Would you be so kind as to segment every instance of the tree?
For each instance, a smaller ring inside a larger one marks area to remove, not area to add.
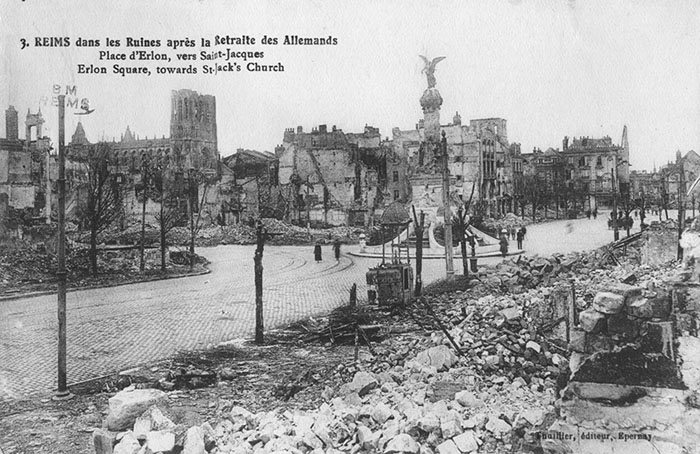
[[[541,203],[544,196],[544,191],[542,191],[543,183],[534,175],[525,175],[523,178],[523,199],[522,197],[523,213],[526,202],[532,205],[532,218],[534,222],[536,219],[537,208]]]
[[[166,261],[167,235],[171,230],[182,222],[183,218],[179,201],[181,200],[170,191],[165,182],[165,169],[161,166],[153,170],[153,186],[155,199],[160,202],[160,211],[155,215],[159,228],[161,263],[160,267],[162,272],[166,271]]]
[[[144,155],[142,162],[141,184],[140,184],[142,204],[141,222],[140,245],[140,263],[139,268],[140,272],[143,272],[145,268],[145,237],[146,225],[145,221],[147,201],[149,197],[148,191],[150,184],[150,169],[148,157]]]
[[[109,168],[111,147],[107,143],[101,142],[90,147],[84,162],[87,176],[87,180],[84,185],[86,196],[85,204],[79,207],[79,216],[90,233],[90,250],[89,255],[92,275],[96,277],[98,273],[97,264],[97,237],[118,218],[121,212],[121,196],[117,180],[111,173]]]
[[[194,267],[195,247],[195,242],[196,236],[201,228],[201,218],[208,190],[211,185],[211,180],[202,170],[190,169],[188,181],[188,191],[187,198],[189,222],[190,244],[189,250],[190,256],[190,267]],[[202,186],[201,197],[198,197],[200,184]]]

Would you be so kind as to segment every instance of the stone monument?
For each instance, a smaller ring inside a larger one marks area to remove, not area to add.
[[[426,74],[428,87],[420,98],[420,102],[424,115],[425,147],[423,165],[430,166],[434,164],[435,158],[435,149],[440,140],[440,110],[443,100],[439,92],[435,87],[436,83],[436,79],[434,74],[436,65],[447,57],[439,57],[429,60],[425,56],[419,55],[423,60],[425,65],[422,72]]]

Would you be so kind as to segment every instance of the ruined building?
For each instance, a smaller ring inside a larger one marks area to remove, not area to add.
[[[300,125],[296,130],[290,128],[285,131],[283,142],[276,150],[276,155],[279,160],[279,181],[282,188],[282,196],[286,202],[285,218],[302,223],[309,222],[320,222],[337,225],[351,224],[358,225],[369,223],[376,214],[375,210],[383,208],[385,200],[391,201],[391,196],[387,191],[387,163],[393,159],[391,150],[383,143],[378,129],[367,125],[362,133],[346,133],[334,126],[329,131],[326,125],[321,125],[310,132],[304,132]]]
[[[44,120],[40,110],[34,114],[28,111],[25,121],[25,139],[19,139],[19,126],[18,113],[14,106],[10,106],[5,110],[6,138],[0,138],[0,222],[21,217],[25,222],[32,218],[47,214],[47,188],[50,194],[53,190],[51,184],[47,180],[47,165],[52,159],[49,153],[51,148],[49,138],[43,136],[42,127]],[[52,198],[48,198],[49,208]]]
[[[215,96],[209,95],[201,95],[194,91],[184,89],[171,92],[171,110],[170,137],[152,138],[135,136],[128,126],[118,142],[113,140],[110,145],[112,152],[112,164],[120,170],[131,172],[139,172],[145,160],[160,163],[179,172],[185,172],[190,169],[216,169],[219,158],[217,139],[216,108]],[[79,154],[81,146],[89,145],[82,124],[79,122],[70,144],[75,154]]]
[[[204,207],[210,222],[220,216],[223,205],[220,199],[227,195],[218,193],[218,187],[213,187],[212,183],[220,174],[220,160],[217,137],[216,101],[214,96],[200,94],[191,90],[184,89],[171,91],[170,137],[152,138],[136,136],[128,126],[118,141],[106,142],[110,150],[109,166],[123,189],[123,201],[126,216],[136,216],[142,210],[137,189],[149,175],[156,171],[163,172],[171,191],[183,191],[187,188],[193,188],[192,201],[200,201],[204,194]],[[78,123],[70,143],[71,157],[78,161],[88,153],[92,144],[88,141],[82,124]],[[158,204],[149,200],[147,204],[148,215],[152,216],[158,209]],[[186,204],[184,195],[177,203]],[[194,211],[198,209],[197,202],[192,204]]]
[[[436,214],[438,207],[442,206],[442,173],[439,165],[442,153],[440,141],[443,133],[445,138],[452,200],[457,204],[472,197],[473,203],[481,205],[484,214],[492,216],[502,215],[516,208],[513,202],[518,194],[522,172],[519,144],[509,144],[507,133],[507,120],[499,118],[473,119],[468,125],[462,123],[460,113],[455,113],[451,124],[439,125],[439,118],[438,95],[424,96],[420,99],[426,117],[416,125],[414,130],[393,129],[392,148],[399,159],[408,163],[406,177],[410,182],[404,190],[410,193],[414,204],[428,213]]]
[[[286,208],[280,194],[279,187],[279,161],[273,153],[243,149],[239,149],[232,155],[222,158],[222,177],[218,191],[229,196],[223,201],[222,211],[226,217],[220,221],[227,224],[258,218],[258,216],[274,218],[282,218]]]
[[[535,148],[532,153],[522,154],[524,173],[530,176],[540,193],[564,195],[565,194],[575,194],[583,197],[581,204],[587,208],[611,206],[614,192],[622,199],[630,195],[629,146],[627,135],[627,127],[624,126],[620,145],[614,144],[610,136],[600,138],[580,137],[571,139],[564,137],[561,150],[550,148],[545,151]]]
[[[662,196],[666,198],[665,203],[670,207],[677,207],[680,194],[686,192],[700,175],[700,157],[694,150],[690,150],[684,156],[677,150],[675,162],[668,163],[661,168],[658,173],[657,179],[659,183],[658,189]],[[700,189],[696,186],[686,201],[686,206],[690,208],[690,204],[700,199]]]

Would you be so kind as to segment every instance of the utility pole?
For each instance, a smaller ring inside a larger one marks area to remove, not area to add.
[[[614,168],[612,170],[612,185],[613,205],[612,209],[613,223],[614,237],[614,241],[618,241],[619,239],[618,221],[617,219],[618,215],[617,210],[617,183],[616,179],[617,165],[617,161],[616,157],[613,161]]]
[[[685,225],[685,201],[684,199],[686,190],[684,168],[682,158],[679,163],[679,173],[678,198],[678,236],[679,242],[677,250],[677,259],[682,262],[683,256],[683,249],[680,245],[680,241]]]
[[[447,279],[451,279],[454,275],[453,260],[452,227],[452,219],[450,205],[450,189],[449,174],[448,157],[446,135],[443,130],[441,142],[443,189],[444,225],[445,256],[446,264],[446,275]]]
[[[67,372],[66,359],[67,355],[66,340],[66,283],[65,250],[66,243],[65,228],[65,151],[64,147],[65,137],[65,95],[58,95],[59,138],[58,163],[58,205],[57,209],[58,225],[57,275],[58,283],[58,388],[54,399],[59,400],[71,399],[72,395],[67,388]]]

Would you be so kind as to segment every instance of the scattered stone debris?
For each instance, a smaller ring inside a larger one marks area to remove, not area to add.
[[[695,443],[694,435],[684,433],[691,419],[697,417],[700,361],[695,359],[700,293],[694,286],[673,284],[677,265],[640,265],[639,247],[630,242],[625,250],[609,248],[589,253],[508,261],[472,276],[460,290],[432,293],[404,308],[348,308],[320,319],[308,320],[290,327],[284,333],[299,340],[293,345],[248,346],[245,352],[278,356],[258,362],[231,358],[215,363],[194,354],[157,369],[154,377],[117,394],[155,386],[168,398],[129,414],[130,426],[112,432],[107,425],[92,432],[95,452],[273,453],[364,452],[438,454],[529,452],[576,452],[555,434],[608,433],[625,420],[626,444],[643,453],[644,427],[655,426],[661,452],[678,452],[682,436]],[[666,370],[668,382],[595,383],[591,377],[613,378],[618,373],[638,366],[643,359],[652,370]],[[361,356],[354,360],[355,325],[380,326],[368,349],[361,341]],[[207,417],[178,414],[194,394],[209,396]],[[671,320],[681,336],[669,344],[664,324]],[[666,404],[661,424],[644,419]],[[602,422],[586,421],[588,416],[607,415]],[[214,380],[201,389],[196,378]],[[619,368],[610,367],[607,376],[600,368],[615,363]],[[597,452],[594,444],[587,444],[588,452]],[[654,346],[652,357],[642,350]],[[668,389],[652,388],[659,385],[675,385]]]
[[[143,281],[159,278],[206,272],[206,260],[197,259],[194,269],[189,268],[189,262],[179,265],[169,260],[165,274],[160,269],[160,257],[150,257],[146,260],[144,273],[139,270],[138,248],[124,249],[100,249],[98,253],[98,276],[92,276],[90,266],[88,246],[78,243],[72,243],[67,249],[66,267],[68,272],[67,279],[68,289],[102,286]],[[0,296],[11,296],[49,290],[55,291],[57,280],[55,273],[57,268],[57,256],[42,245],[18,242],[12,245],[0,245]]]

